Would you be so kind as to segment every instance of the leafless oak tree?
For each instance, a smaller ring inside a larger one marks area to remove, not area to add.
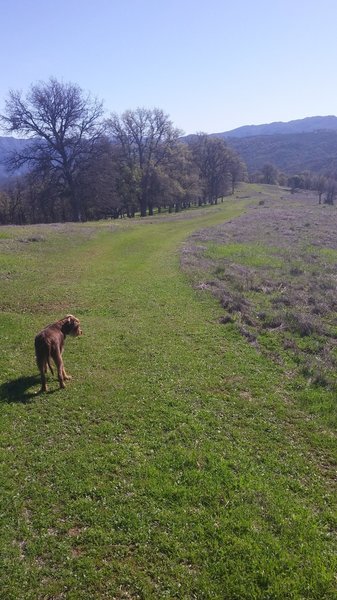
[[[113,138],[120,148],[120,158],[124,165],[124,173],[129,173],[129,177],[136,192],[141,216],[146,216],[147,208],[151,206],[151,183],[154,177],[154,173],[169,160],[170,152],[176,145],[181,132],[173,126],[167,115],[160,109],[152,109],[138,108],[134,110],[127,110],[121,117],[114,113],[108,121],[108,128]]]
[[[194,159],[199,169],[199,176],[202,184],[203,194],[202,202],[216,203],[219,197],[226,195],[231,184],[231,178],[230,169],[234,155],[233,151],[229,149],[223,140],[203,133],[199,133],[191,138],[189,143],[193,154]]]
[[[81,200],[78,192],[77,179],[79,171],[84,168],[85,162],[94,152],[96,143],[102,133],[102,124],[103,108],[102,103],[85,96],[79,86],[69,83],[62,83],[53,78],[46,83],[42,82],[32,86],[24,99],[20,91],[11,91],[6,103],[5,114],[0,117],[3,128],[6,132],[20,135],[29,139],[29,143],[19,152],[14,153],[10,159],[10,166],[14,169],[27,165],[32,169],[44,174],[50,174],[54,181],[58,186],[60,193],[68,197],[72,208],[73,220],[81,220]]]

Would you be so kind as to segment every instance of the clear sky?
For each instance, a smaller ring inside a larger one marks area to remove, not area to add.
[[[203,131],[208,133],[226,131],[242,125],[284,121],[318,115],[337,114],[337,0],[0,0],[0,109],[2,113],[9,89],[27,91],[32,83],[48,80],[52,76],[62,81],[76,83],[85,91],[103,100],[107,114],[141,107],[162,109],[169,114],[175,126],[187,133]]]

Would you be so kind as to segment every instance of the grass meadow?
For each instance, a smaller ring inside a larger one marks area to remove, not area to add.
[[[332,239],[335,234],[333,216],[336,208],[310,205],[310,226],[302,226],[310,235],[302,249],[317,244],[315,253],[324,263],[330,287],[323,289],[322,262],[317,266],[315,306],[323,305],[320,325],[304,336],[284,320],[270,327],[271,317],[279,316],[280,302],[271,302],[285,288],[289,302],[299,302],[307,288],[305,256],[297,251],[297,235],[285,239],[294,224],[279,229],[267,248],[265,230],[253,236],[254,227],[268,221],[268,230],[278,226],[282,190],[268,186],[243,186],[237,195],[220,204],[175,215],[158,215],[153,218],[93,223],[0,228],[0,600],[137,600],[182,599],[197,600],[336,600],[336,464],[334,354],[334,310],[331,284],[335,284],[337,255],[320,228],[312,226],[327,209]],[[61,391],[56,378],[48,377],[49,393],[38,395],[39,379],[34,357],[34,336],[41,328],[70,312],[80,318],[84,336],[66,340],[64,362],[74,379]],[[328,375],[325,381],[304,370],[310,340],[314,348],[309,357],[323,357]],[[287,215],[298,214],[297,197],[287,199]],[[322,350],[329,343],[329,361]],[[293,244],[295,256],[285,254]],[[302,292],[296,288],[301,277]]]

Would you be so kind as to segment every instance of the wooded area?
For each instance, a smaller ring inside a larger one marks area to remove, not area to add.
[[[174,126],[168,115],[158,108],[127,110],[122,114],[113,113],[107,119],[101,102],[84,93],[80,87],[71,83],[62,83],[52,77],[48,82],[32,85],[26,96],[17,91],[10,91],[0,122],[4,131],[21,137],[6,161],[9,176],[0,186],[0,224],[20,224],[96,220],[101,219],[153,215],[155,211],[177,212],[195,205],[214,204],[228,194],[233,194],[239,181],[286,186],[293,192],[302,189],[317,191],[319,203],[334,204],[337,193],[337,171],[328,165],[320,170],[284,171],[281,166],[268,161],[257,170],[248,170],[232,139],[201,133],[184,137],[182,132]],[[251,157],[253,140],[258,155],[260,145],[270,147],[269,138],[273,141],[276,136],[263,136],[240,141],[249,145]],[[334,132],[322,132],[323,137],[329,134],[335,136]],[[289,144],[289,153],[293,152],[293,144]]]
[[[34,84],[25,98],[20,92],[10,92],[1,122],[6,132],[28,138],[27,144],[8,158],[8,167],[12,173],[22,172],[3,187],[0,193],[0,224],[14,223],[18,224],[61,221],[79,221],[104,218],[133,217],[137,212],[143,217],[157,210],[179,211],[194,204],[216,203],[218,199],[234,191],[237,182],[245,178],[245,166],[235,151],[229,149],[224,141],[199,133],[187,144],[181,141],[182,132],[174,127],[168,116],[160,109],[139,108],[105,118],[102,103],[85,95],[77,85],[60,83],[55,78],[46,83]]]

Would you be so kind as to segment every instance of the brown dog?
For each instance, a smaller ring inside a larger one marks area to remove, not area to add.
[[[62,356],[66,336],[69,335],[76,337],[83,334],[80,328],[80,321],[72,315],[67,315],[66,317],[44,328],[35,338],[35,350],[37,365],[40,371],[41,377],[41,392],[47,391],[46,380],[47,364],[52,374],[54,373],[49,360],[52,358],[56,365],[58,372],[58,378],[61,389],[65,387],[64,381],[72,378],[66,374],[63,363]]]

